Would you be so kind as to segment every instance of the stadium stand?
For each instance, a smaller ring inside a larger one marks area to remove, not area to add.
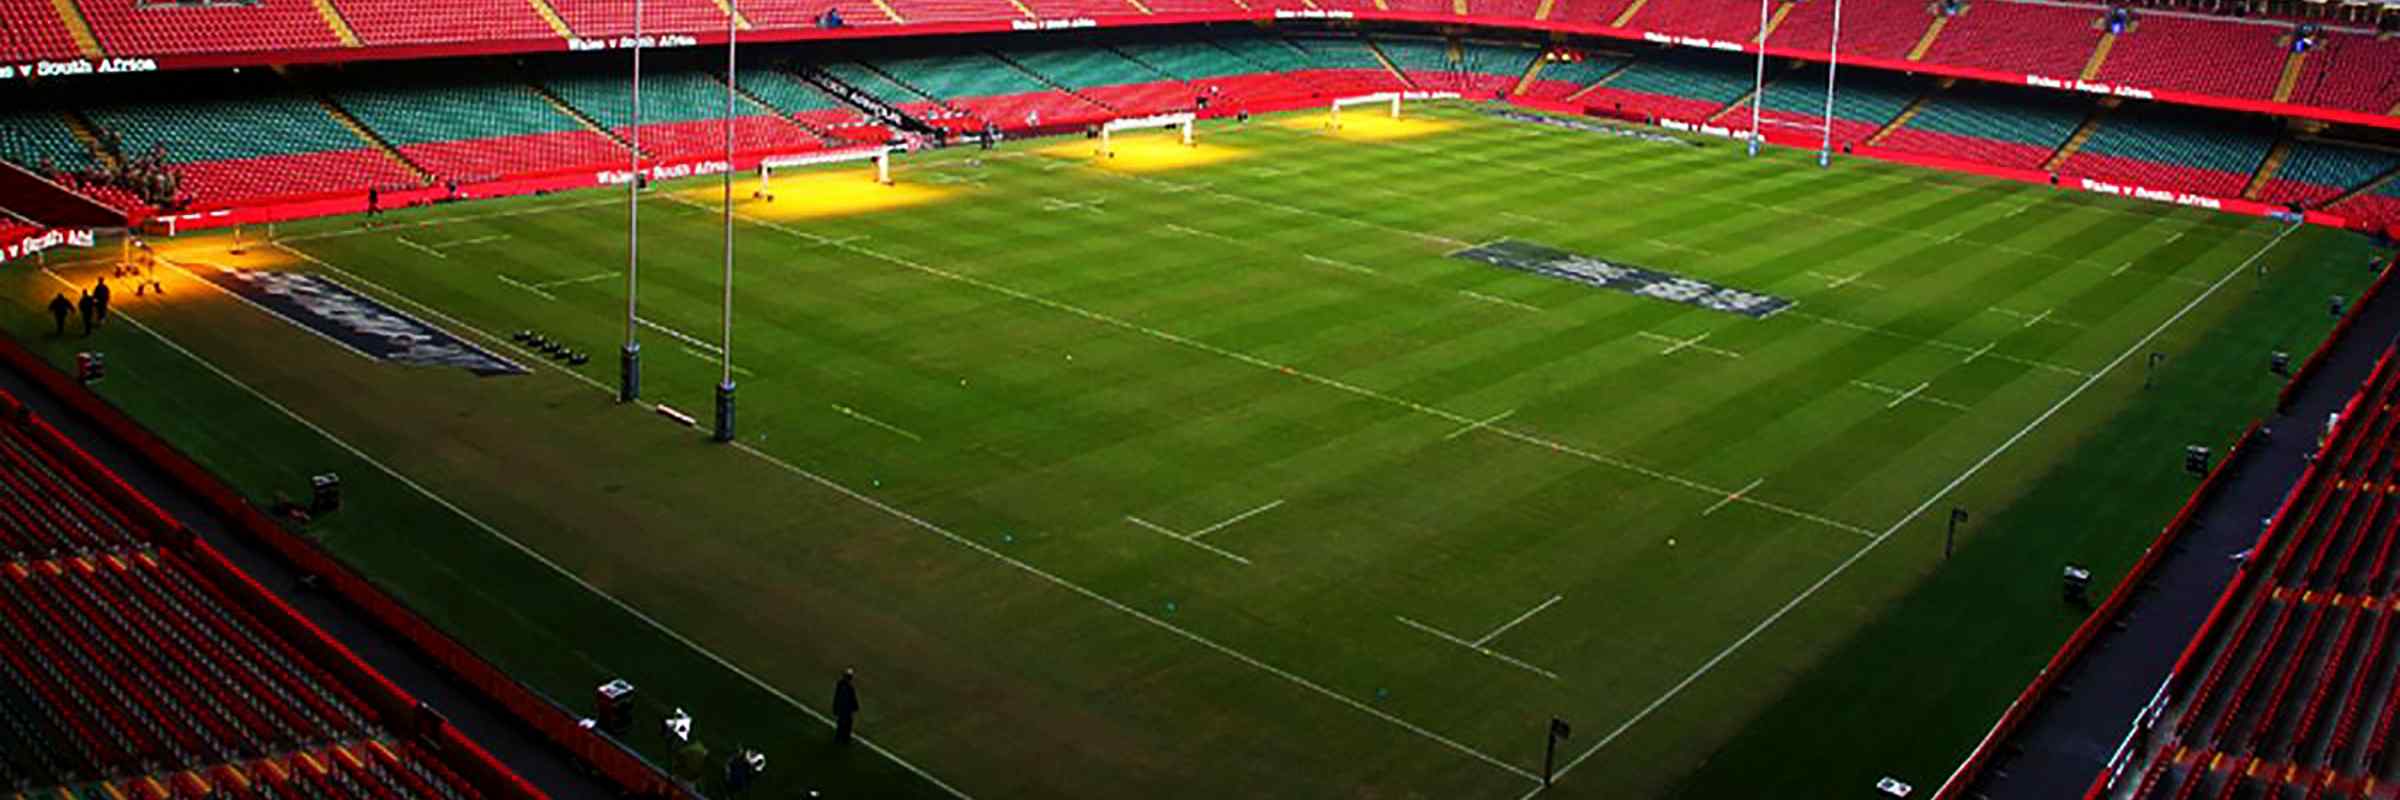
[[[1104,46],[1008,51],[1002,57],[1068,91],[1123,115],[1141,115],[1192,108],[1196,95],[1194,89],[1185,82]]]
[[[345,44],[310,0],[258,0],[249,3],[187,4],[134,0],[121,2],[77,3],[103,48],[111,54],[219,53],[233,51],[267,52],[341,47]]]
[[[1647,0],[1627,24],[1631,28],[1668,32],[1680,35],[1703,37],[1732,42],[1754,42],[1760,30],[1760,3],[1741,0]]]
[[[1611,25],[1639,0],[1555,0],[1547,20],[1586,24]]]
[[[1878,143],[1883,147],[2023,169],[2039,168],[2077,130],[2088,113],[2090,101],[2022,88],[1962,83],[1931,97],[1915,116]]]
[[[8,2],[0,4],[0,60],[21,61],[40,59],[61,59],[77,57],[79,53],[71,33],[49,3]]]
[[[1314,89],[1284,74],[1243,58],[1219,43],[1204,40],[1193,42],[1144,42],[1121,44],[1114,49],[1131,59],[1185,82],[1198,91],[1215,91],[1215,103],[1241,108],[1253,103],[1264,104],[1314,96]]]
[[[1749,67],[1733,61],[1671,50],[1658,50],[1643,54],[1605,85],[1582,96],[1584,104],[1610,110],[1613,115],[1634,117],[1653,116],[1695,121],[1709,117],[1751,92],[1756,77]]]
[[[2270,202],[2311,206],[2330,200],[2351,189],[2361,186],[2400,166],[2400,152],[2353,147],[2331,142],[2303,140],[2296,142],[2274,178],[2266,186],[2261,198]]]
[[[2058,169],[2064,175],[2161,188],[2183,189],[2221,197],[2239,197],[2274,143],[2275,131],[2260,120],[2242,115],[2155,104],[2128,104],[2110,113],[2087,142]]]
[[[361,76],[343,81],[330,93],[333,100],[418,166],[444,178],[466,181],[597,164],[618,164],[625,159],[623,146],[587,128],[547,103],[528,84],[423,74],[391,77]]]
[[[277,196],[414,185],[422,182],[386,154],[375,150],[317,103],[271,77],[259,81],[230,76],[185,76],[149,85],[147,94],[127,93],[107,103],[90,105],[82,112],[117,141],[116,151],[132,159],[158,154],[182,177],[180,190],[200,205]]]
[[[408,731],[415,723],[377,708],[413,709],[413,702],[354,660],[338,667],[311,653],[344,653],[316,630],[44,423],[21,412],[13,397],[0,396],[0,584],[0,778],[0,784],[27,797],[144,797],[346,798],[455,800],[494,795],[463,777],[459,761],[476,755],[438,750]]]
[[[1376,43],[1418,90],[1456,92],[1465,96],[1485,98],[1509,91],[1515,86],[1538,51],[1528,46],[1464,41],[1454,45],[1458,60],[1453,59],[1454,44],[1438,39],[1384,37]]]
[[[1924,91],[1925,84],[1886,73],[1867,72],[1846,75],[1836,72],[1837,78],[1843,78],[1833,98],[1832,146],[1864,142],[1892,120]],[[1769,127],[1816,135],[1825,129],[1827,69],[1820,65],[1810,65],[1783,73],[1769,84],[1761,102],[1761,120]],[[1749,129],[1748,113],[1738,110],[1724,121],[1730,128]]]
[[[2158,15],[2140,15],[2127,32],[2117,37],[2096,80],[2148,88],[2178,90],[2223,96],[2264,100],[2272,98],[2289,54],[2289,29],[2274,26],[2237,24]]]
[[[1086,125],[1113,116],[1104,107],[1044,83],[1040,79],[989,54],[971,53],[878,59],[870,65],[898,84],[1009,131]]]
[[[802,125],[821,132],[830,133],[868,125],[868,121],[855,110],[826,95],[822,91],[791,74],[770,66],[761,65],[743,70],[738,76],[742,88],[753,96]]]
[[[559,35],[526,3],[497,3],[486,0],[332,0],[361,42],[370,45],[434,44],[471,39],[503,40],[507,39],[556,40]]]
[[[1615,73],[1630,61],[1631,57],[1617,54],[1587,52],[1582,54],[1580,60],[1547,62],[1521,96],[1548,101],[1563,101]]]
[[[2171,684],[2190,689],[2168,709],[2157,728],[2167,735],[2128,796],[2139,798],[2252,797],[2372,797],[2370,776],[2382,772],[2400,704],[2400,693],[2385,676],[2396,668],[2389,645],[2400,610],[2392,601],[2395,544],[2400,544],[2400,503],[2389,502],[2400,450],[2393,438],[2400,421],[2392,406],[2400,387],[2388,355],[2351,404],[2334,439],[2320,446],[2311,467],[2262,535],[2225,599],[2193,641]]]
[[[725,10],[711,0],[644,0],[642,26],[645,34],[719,32],[725,28]],[[633,31],[632,4],[624,0],[550,0],[551,5],[574,35],[590,38],[630,35]]]
[[[2400,106],[2400,71],[2391,65],[2400,64],[2400,39],[2338,34],[2328,36],[2308,54],[2290,100],[2296,103],[2381,114],[2387,114]]]
[[[2039,5],[2001,0],[1983,0],[1969,5],[1950,20],[1922,60],[1946,64],[2067,79],[2079,77],[2104,34],[2098,9]]]
[[[1315,86],[1323,95],[1340,96],[1411,89],[1390,71],[1368,41],[1357,37],[1324,35],[1318,36],[1293,37],[1287,40],[1288,46],[1297,50],[1306,70],[1295,76]],[[1261,48],[1252,48],[1250,52],[1259,52]]]
[[[727,89],[720,79],[697,69],[664,64],[645,64],[642,92],[641,148],[646,155],[662,158],[723,153]],[[621,75],[581,71],[561,71],[544,78],[544,85],[576,110],[621,140],[630,140],[634,132],[630,85]],[[821,148],[825,143],[804,127],[751,100],[736,97],[734,133],[738,152],[801,151]]]
[[[40,170],[45,164],[67,172],[81,172],[98,166],[99,162],[88,147],[78,140],[63,113],[46,107],[0,108],[0,158]]]
[[[1935,18],[1920,5],[1902,3],[1889,6],[1850,3],[1842,8],[1841,31],[1841,55],[1845,58],[1860,56],[1893,59],[1903,59],[1922,38]],[[1789,4],[1790,9],[1771,33],[1767,43],[1772,47],[1791,48],[1815,54],[1827,53],[1832,41],[1834,4],[1828,0],[1801,0]]]

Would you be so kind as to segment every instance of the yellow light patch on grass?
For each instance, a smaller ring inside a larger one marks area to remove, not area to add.
[[[1126,172],[1145,173],[1197,167],[1248,157],[1251,150],[1210,144],[1204,141],[1189,146],[1183,145],[1177,133],[1147,133],[1133,135],[1112,136],[1110,146],[1114,156],[1102,155],[1098,139],[1076,140],[1048,146],[1033,151],[1040,155],[1073,160],[1087,160],[1100,167]]]
[[[1338,138],[1368,141],[1384,141],[1417,138],[1447,131],[1459,127],[1460,123],[1448,120],[1404,116],[1398,119],[1391,118],[1383,107],[1369,105],[1348,108],[1340,115],[1340,128],[1331,128],[1331,114],[1291,116],[1274,123],[1290,129],[1320,131]]]
[[[736,178],[733,189],[739,212],[777,222],[845,217],[894,210],[938,202],[960,191],[956,188],[930,185],[901,178],[888,185],[875,182],[872,168],[776,173],[769,184],[773,199],[755,196],[762,184],[758,177]],[[676,191],[677,198],[713,206],[721,202],[723,189],[715,183]]]

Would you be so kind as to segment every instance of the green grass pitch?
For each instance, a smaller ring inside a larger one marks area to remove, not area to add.
[[[2272,403],[2267,350],[2307,351],[2330,326],[2324,300],[2364,286],[2366,244],[2344,234],[1861,161],[1817,169],[1808,153],[1660,143],[1505,121],[1455,104],[1411,106],[1411,137],[1328,136],[1300,114],[1202,128],[1213,161],[1137,172],[1029,144],[905,157],[894,175],[919,204],[807,217],[793,193],[860,168],[781,177],[777,204],[741,206],[733,347],[742,436],[734,448],[611,400],[624,310],[624,193],[568,193],[280,226],[282,244],[231,257],[215,236],[165,248],[188,271],[220,264],[317,272],[534,367],[531,375],[490,378],[363,359],[170,271],[166,299],[118,297],[126,319],[91,339],[54,340],[32,310],[59,285],[30,267],[0,271],[23,310],[9,330],[56,360],[104,348],[112,371],[100,390],[254,496],[300,492],[310,472],[343,471],[351,505],[310,533],[561,704],[584,709],[594,683],[627,676],[653,708],[688,707],[713,750],[759,745],[774,759],[760,796],[1189,797],[1521,797],[1535,789],[1547,719],[1572,721],[1556,796],[1858,796],[1880,774],[1934,786],[2078,619],[2055,602],[2058,564],[2087,562],[2112,582],[2191,488],[2177,467],[2184,442],[2220,444]],[[661,185],[642,204],[645,397],[708,419],[721,285],[715,182]],[[1449,258],[1449,252],[1503,238],[1531,242],[1799,301],[1759,320]],[[859,668],[871,749],[833,749],[813,713],[842,666]],[[594,356],[583,368],[554,367],[504,341],[518,329],[540,330]],[[1953,505],[1974,509],[1957,558],[1942,562],[1943,517]],[[99,268],[59,263],[54,275],[87,283]],[[667,762],[647,725],[633,743]],[[2148,352],[2170,355],[2143,389]]]

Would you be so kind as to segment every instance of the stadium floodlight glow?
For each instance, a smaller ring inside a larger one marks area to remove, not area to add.
[[[628,265],[626,269],[626,316],[620,362],[619,403],[629,403],[639,399],[640,383],[638,325],[639,197],[643,182],[640,142],[641,120],[640,81],[642,49],[642,0],[633,2],[633,27],[630,140],[628,149],[632,176],[628,184]]]
[[[1389,118],[1400,119],[1403,100],[1455,99],[1461,96],[1455,92],[1434,92],[1412,91],[1408,92],[1386,92],[1338,98],[1331,101],[1328,127],[1340,130],[1340,111],[1345,106],[1389,103]]]
[[[1111,135],[1113,131],[1137,129],[1176,127],[1180,129],[1181,143],[1185,146],[1195,146],[1194,131],[1195,113],[1183,112],[1140,117],[1113,119],[1101,125],[1099,154],[1103,156],[1114,156]]]
[[[890,155],[898,149],[890,146],[879,145],[866,147],[792,155],[772,156],[761,159],[759,166],[760,185],[754,197],[772,201],[772,176],[775,170],[854,161],[871,160],[875,163],[877,184],[891,185],[890,168]]]

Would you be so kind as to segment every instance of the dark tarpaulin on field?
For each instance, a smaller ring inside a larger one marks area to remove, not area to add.
[[[1455,257],[1643,296],[1762,319],[1795,305],[1791,300],[1736,289],[1635,266],[1621,264],[1528,242],[1504,239],[1451,253]]]

